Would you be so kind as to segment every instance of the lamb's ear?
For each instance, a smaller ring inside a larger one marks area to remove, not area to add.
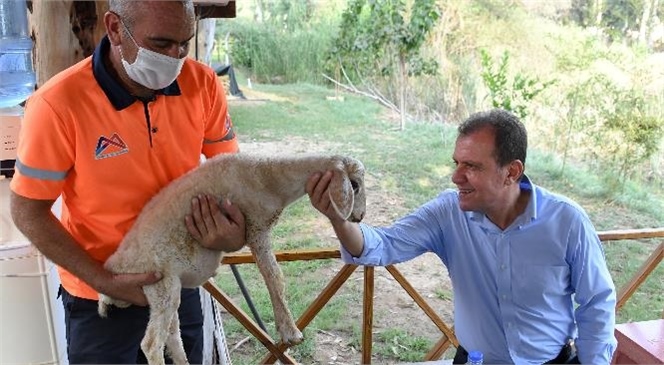
[[[354,194],[351,183],[345,170],[346,169],[335,169],[334,174],[328,189],[331,202],[336,211],[345,219],[348,219],[352,211],[354,202]]]

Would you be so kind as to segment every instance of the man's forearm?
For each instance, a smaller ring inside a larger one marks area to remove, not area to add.
[[[332,223],[333,228],[340,242],[344,247],[350,253],[355,257],[359,257],[362,253],[364,248],[364,238],[358,223],[349,222],[344,220],[342,221]]]
[[[103,268],[102,264],[92,259],[87,252],[82,249],[65,229],[55,216],[51,213],[50,208],[52,202],[31,200],[12,193],[11,208],[12,217],[16,226],[41,253],[54,263],[75,275],[96,289],[110,273]]]

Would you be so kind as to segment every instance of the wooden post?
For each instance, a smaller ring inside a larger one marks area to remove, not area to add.
[[[193,38],[189,50],[189,56],[207,65],[211,65],[212,54],[215,44],[215,33],[216,19],[212,18],[198,20],[196,27],[196,34],[194,40]]]
[[[105,33],[103,22],[103,15],[109,7],[107,1],[83,1],[61,0],[50,0],[48,1],[33,1],[28,4],[28,18],[31,36],[34,42],[34,64],[38,87],[56,74],[86,57],[91,55],[95,46]]]
[[[372,346],[373,336],[372,338],[373,322],[373,306],[374,284],[374,266],[364,266],[364,285],[363,308],[363,321],[362,344],[362,364],[371,364]]]

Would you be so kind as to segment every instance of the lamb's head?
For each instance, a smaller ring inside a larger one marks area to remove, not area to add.
[[[339,157],[335,164],[334,176],[329,188],[330,199],[334,208],[347,220],[354,222],[359,222],[363,219],[366,209],[366,204],[364,180],[364,174],[365,170],[363,164],[359,160],[349,157]]]

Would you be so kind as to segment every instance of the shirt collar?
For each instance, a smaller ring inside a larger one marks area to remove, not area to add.
[[[524,211],[515,221],[521,221],[520,225],[526,224],[536,219],[537,217],[537,203],[536,199],[537,195],[536,187],[526,175],[524,174],[519,184],[522,191],[530,191],[530,199]],[[483,212],[476,211],[467,212],[471,220],[478,222],[482,222],[486,218]]]
[[[520,189],[523,191],[530,191],[530,199],[525,209],[520,218],[527,218],[529,222],[537,219],[537,188],[525,174],[524,174],[521,180],[520,185]]]
[[[92,56],[93,73],[96,80],[116,110],[121,110],[129,106],[139,99],[131,94],[109,73],[103,60],[109,52],[111,45],[108,36],[104,36],[96,48]],[[163,89],[155,91],[157,94],[161,94],[169,96],[177,96],[182,94],[176,79],[170,85]]]

